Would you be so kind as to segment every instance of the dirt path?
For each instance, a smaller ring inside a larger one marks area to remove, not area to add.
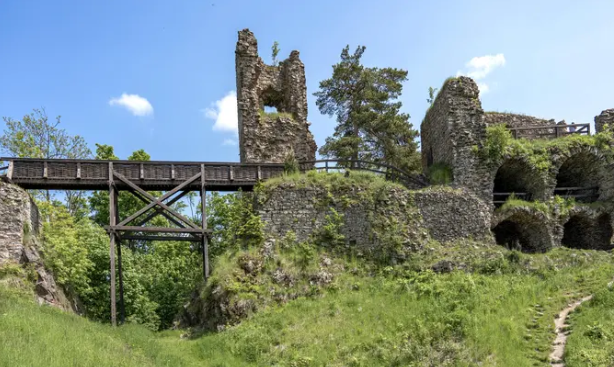
[[[552,345],[552,351],[550,355],[550,363],[552,367],[566,367],[563,358],[569,332],[565,328],[569,326],[567,323],[569,315],[572,312],[583,303],[593,298],[592,294],[570,304],[555,317],[555,325],[556,337]],[[608,284],[607,287],[610,288],[614,285],[614,280]]]
[[[569,334],[566,330],[568,317],[570,313],[583,303],[591,299],[594,296],[590,295],[570,304],[558,314],[555,320],[555,325],[556,337],[553,343],[553,350],[550,356],[551,366],[556,367],[564,367],[565,365],[563,358],[568,335]]]

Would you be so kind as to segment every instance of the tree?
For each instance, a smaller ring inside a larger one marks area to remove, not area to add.
[[[438,89],[438,88],[429,87],[428,94],[429,92],[429,98],[427,98],[427,103],[428,103],[432,106],[434,103],[435,95]]]
[[[25,115],[21,121],[6,117],[2,117],[6,125],[4,133],[0,138],[0,148],[5,153],[14,157],[25,158],[66,159],[85,159],[91,157],[91,151],[82,137],[78,135],[70,136],[65,130],[58,127],[61,122],[61,116],[56,117],[56,122],[50,122],[44,109],[34,109],[30,115]],[[83,191],[74,191],[66,190],[65,195],[66,205],[71,215],[83,216],[86,202]],[[51,202],[52,198],[50,190],[43,192],[34,192],[35,196],[44,198],[47,202]]]
[[[278,62],[277,57],[280,51],[279,46],[278,48],[279,44],[277,41],[274,41],[272,48],[272,62],[273,66],[277,66],[278,64]]]
[[[394,68],[386,68],[366,67],[361,64],[361,58],[366,48],[359,45],[352,55],[347,45],[341,52],[341,61],[333,66],[333,77],[320,82],[320,90],[313,94],[317,97],[316,103],[321,113],[336,117],[337,123],[333,136],[326,139],[326,143],[318,150],[324,157],[348,160],[368,160],[392,165],[408,171],[419,171],[419,160],[415,138],[419,135],[409,121],[409,115],[400,111],[402,104],[398,99],[402,91],[402,83],[407,80],[407,71]]]

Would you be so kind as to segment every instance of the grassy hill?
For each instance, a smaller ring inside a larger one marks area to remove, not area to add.
[[[545,366],[553,337],[553,317],[569,301],[594,292],[598,295],[576,315],[567,356],[570,366],[607,366],[614,351],[611,332],[614,328],[614,297],[606,286],[614,273],[614,263],[611,253],[558,249],[547,254],[526,255],[492,246],[464,243],[462,249],[435,245],[403,266],[378,268],[321,252],[317,256],[327,256],[345,267],[329,285],[280,305],[275,303],[263,304],[245,320],[218,333],[203,333],[181,331],[151,332],[138,325],[127,325],[115,329],[32,302],[18,274],[0,274],[0,366],[344,366]],[[233,260],[246,255],[239,252],[227,257],[227,265],[219,267],[218,281],[232,274],[237,297],[247,299],[256,292],[250,281],[242,280],[239,268],[232,270]],[[464,269],[441,274],[428,270],[443,259]],[[285,256],[286,265],[300,264],[301,257]]]

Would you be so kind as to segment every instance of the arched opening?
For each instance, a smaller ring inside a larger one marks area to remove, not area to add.
[[[536,175],[528,164],[521,160],[515,159],[511,159],[506,161],[500,166],[495,175],[493,193],[493,201],[496,207],[501,206],[512,194],[517,198],[529,201],[533,199],[535,192],[533,180],[535,180]]]
[[[549,237],[548,230],[545,224],[537,218],[532,216],[526,217],[519,215],[515,215],[505,220],[504,220],[492,229],[496,243],[509,249],[513,249],[528,253],[543,252],[549,249],[552,244],[548,241]]]
[[[587,152],[583,152],[570,157],[562,164],[556,177],[557,183],[553,194],[563,197],[575,198],[575,201],[588,203],[597,201],[599,197],[599,185],[602,163],[598,157],[593,154]]]
[[[502,222],[493,229],[494,234],[496,243],[509,249],[518,249],[524,247],[522,246],[523,242],[526,246],[526,242],[523,237],[520,228],[518,224],[512,221],[507,220]]]
[[[569,248],[586,249],[595,249],[608,250],[612,248],[612,240],[613,232],[610,215],[604,214],[594,219],[581,215],[574,215],[564,224],[564,235],[562,239],[562,245]]]

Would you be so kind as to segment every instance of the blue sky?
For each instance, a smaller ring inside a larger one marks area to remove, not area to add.
[[[367,45],[364,61],[367,66],[396,67],[409,70],[402,100],[414,126],[418,126],[425,112],[428,86],[439,87],[445,79],[460,72],[483,76],[478,82],[489,90],[481,96],[484,110],[511,111],[571,122],[589,122],[604,109],[614,107],[614,70],[611,65],[614,58],[614,1],[412,1],[406,0],[298,1],[266,0],[150,1],[140,0],[74,1],[0,0],[0,115],[17,119],[39,107],[45,107],[49,116],[62,115],[62,126],[72,134],[83,135],[93,149],[95,143],[111,144],[122,159],[141,147],[158,160],[238,161],[238,147],[227,143],[236,138],[232,131],[214,130],[216,103],[236,89],[234,55],[238,31],[247,27],[255,33],[263,59],[270,63],[270,48],[275,39],[280,43],[282,59],[297,48],[305,65],[309,98],[309,118],[316,141],[320,146],[334,128],[334,120],[319,114],[312,95],[321,80],[328,78],[343,46]],[[233,103],[221,103],[220,119],[233,115],[224,109]]]

